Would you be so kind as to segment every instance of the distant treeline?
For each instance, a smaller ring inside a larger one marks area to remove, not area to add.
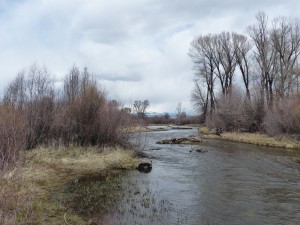
[[[34,65],[27,70],[21,71],[14,80],[10,83],[5,91],[0,107],[0,170],[8,168],[18,161],[21,150],[26,149],[31,149],[41,144],[46,145],[71,145],[86,146],[90,145],[97,146],[109,144],[127,146],[129,137],[126,127],[131,123],[131,117],[129,113],[121,107],[118,102],[108,100],[105,93],[99,86],[86,67],[81,71],[75,66],[72,67],[66,76],[63,81],[63,87],[56,88],[47,69]]]
[[[167,124],[175,124],[179,125],[190,124],[199,124],[200,120],[200,116],[189,116],[185,114],[183,115],[177,116],[172,118],[168,113],[164,113],[166,114],[162,115],[148,116],[144,118],[144,122],[148,124],[162,124],[160,125]]]
[[[192,93],[192,100],[196,109],[201,113],[203,121],[210,127],[220,127],[229,131],[265,131],[272,135],[300,132],[300,102],[299,93],[300,82],[299,78],[300,72],[300,24],[298,19],[294,18],[278,17],[269,22],[267,15],[260,11],[256,16],[257,23],[246,28],[246,34],[223,32],[219,34],[198,35],[191,43],[189,54],[193,61],[196,74],[195,88]]]

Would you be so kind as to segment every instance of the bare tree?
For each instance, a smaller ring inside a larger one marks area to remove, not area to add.
[[[297,73],[298,65],[297,65],[300,52],[300,38],[299,21],[297,20],[284,17],[277,17],[273,22],[273,26],[270,32],[271,39],[272,43],[272,47],[274,48],[276,55],[277,63],[279,67],[277,75],[275,79],[275,86],[279,99],[292,93],[295,87],[297,87],[297,81],[299,74]]]
[[[295,132],[300,126],[296,125],[300,119],[291,120],[292,116],[290,118],[273,117],[271,115],[285,115],[282,117],[287,117],[288,114],[280,112],[285,106],[290,107],[292,112],[299,112],[291,108],[298,107],[298,103],[293,103],[294,98],[299,98],[300,52],[300,25],[299,20],[290,18],[282,17],[276,18],[270,26],[267,15],[260,11],[256,16],[257,23],[248,27],[248,33],[250,37],[250,42],[245,35],[234,33],[224,32],[220,34],[210,34],[196,37],[192,42],[189,50],[189,54],[193,61],[196,72],[196,79],[194,88],[192,92],[192,101],[196,109],[211,116],[205,118],[206,124],[212,126],[223,126],[229,130],[242,130],[255,131],[263,129],[265,122],[271,130],[273,122],[281,125],[280,132]],[[232,93],[233,83],[233,79],[236,73],[236,66],[239,70],[244,84],[246,95]],[[288,128],[282,125],[282,121],[286,121]],[[241,101],[241,97],[245,98],[252,101]],[[216,101],[215,94],[219,96]],[[287,102],[293,102],[288,106]],[[216,79],[220,83],[215,83]]]
[[[216,77],[214,72],[215,68],[213,39],[212,35],[207,35],[205,36],[199,36],[194,39],[191,43],[191,47],[189,50],[189,55],[192,59],[194,63],[194,70],[196,71],[196,75],[199,80],[203,81],[206,87],[206,100],[207,104],[206,107],[209,111],[211,116],[215,108],[215,96],[214,92],[215,84]]]
[[[267,27],[268,21],[267,14],[260,12],[256,15],[257,23],[258,24],[248,27],[248,32],[255,46],[255,50],[254,53],[256,61],[259,66],[261,78],[262,92],[263,90],[262,96],[266,96],[267,102],[270,108],[273,106],[273,97],[274,81],[277,70],[277,65],[274,48],[272,47],[270,35],[269,31]]]
[[[140,101],[142,100],[136,100],[135,102],[134,100],[133,107],[133,112],[135,112],[139,118],[143,118],[145,117],[145,113],[150,104],[148,100]]]
[[[195,83],[193,91],[192,90],[191,100],[195,111],[203,115],[204,119],[207,112],[207,94],[205,94],[200,86],[199,82],[197,81],[193,82]]]
[[[185,111],[182,105],[182,102],[178,102],[177,105],[176,109],[177,115],[176,113],[177,120],[177,124],[181,125],[182,123],[183,125],[183,121],[186,117],[187,116]]]
[[[252,47],[246,36],[240,34],[234,33],[232,35],[234,45],[236,62],[239,68],[242,75],[243,80],[246,91],[246,95],[249,101],[250,99],[250,93],[249,86],[250,78],[249,80],[250,72],[250,59],[249,54],[250,56],[250,51]]]
[[[236,47],[233,42],[233,38],[229,32],[222,32],[222,33],[213,37],[214,41],[213,43],[214,47],[214,55],[213,60],[216,68],[215,73],[218,78],[219,79],[223,94],[225,98],[230,94],[236,65]]]
[[[178,102],[176,107],[177,117],[178,119],[183,111],[182,106],[182,102]]]

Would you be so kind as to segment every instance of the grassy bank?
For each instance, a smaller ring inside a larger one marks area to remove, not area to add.
[[[68,210],[58,202],[51,201],[50,196],[54,191],[58,190],[66,184],[75,179],[87,175],[107,174],[111,171],[117,169],[132,169],[136,167],[138,159],[134,158],[132,152],[116,148],[106,148],[102,149],[90,148],[70,148],[57,149],[41,148],[26,152],[25,161],[24,165],[8,173],[2,175],[0,181],[0,224],[89,224],[84,219]]]
[[[265,134],[257,133],[247,133],[227,132],[223,132],[220,136],[213,134],[211,134],[209,130],[207,128],[203,127],[199,129],[199,131],[200,135],[204,138],[211,139],[219,139],[238,142],[242,143],[253,144],[263,146],[277,147],[289,149],[293,149],[300,150],[300,141],[298,141],[289,136],[283,137],[271,137]]]

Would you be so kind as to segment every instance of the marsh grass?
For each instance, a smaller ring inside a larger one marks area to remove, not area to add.
[[[1,175],[0,178],[0,224],[10,225],[13,224],[87,224],[87,222],[75,213],[70,212],[61,204],[50,199],[52,193],[71,181],[82,176],[97,174],[108,174],[112,170],[122,170],[135,168],[139,160],[134,158],[132,152],[118,148],[86,148],[70,147],[57,149],[51,148],[40,148],[28,151],[26,154],[26,159],[24,165],[14,170]]]
[[[225,132],[220,135],[222,136],[216,136],[218,135],[204,133],[200,131],[199,130],[200,136],[201,134],[203,138],[212,139],[219,139],[238,142],[242,143],[253,144],[263,146],[277,147],[282,148],[300,150],[300,141],[298,141],[290,137],[271,137],[267,135],[258,133],[245,133],[229,132]]]
[[[93,224],[117,225],[152,224],[168,224],[167,222],[173,209],[171,204],[168,200],[157,199],[151,188],[149,183],[145,180],[136,179],[134,174],[139,172],[134,172],[132,173],[118,173],[108,177],[98,176],[87,176],[77,180],[74,180],[65,186],[61,191],[56,194],[53,198],[66,205],[69,210],[76,212],[83,217],[88,219]]]

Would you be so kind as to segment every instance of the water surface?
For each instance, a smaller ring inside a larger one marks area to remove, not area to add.
[[[153,170],[147,174],[142,174],[137,171],[123,173],[108,181],[98,178],[79,181],[77,185],[71,184],[68,190],[73,193],[74,198],[70,198],[68,204],[71,209],[77,211],[84,206],[82,215],[92,218],[95,224],[178,224],[251,224],[255,225],[276,224],[300,224],[300,173],[299,152],[280,149],[215,140],[208,141],[198,146],[182,145],[160,145],[155,143],[160,140],[175,137],[183,137],[191,135],[197,135],[197,130],[173,130],[144,133],[146,143],[144,151],[151,156],[153,163]],[[199,148],[208,152],[200,153],[194,150]],[[103,204],[108,202],[107,207],[103,209]],[[84,198],[88,199],[86,204]]]

